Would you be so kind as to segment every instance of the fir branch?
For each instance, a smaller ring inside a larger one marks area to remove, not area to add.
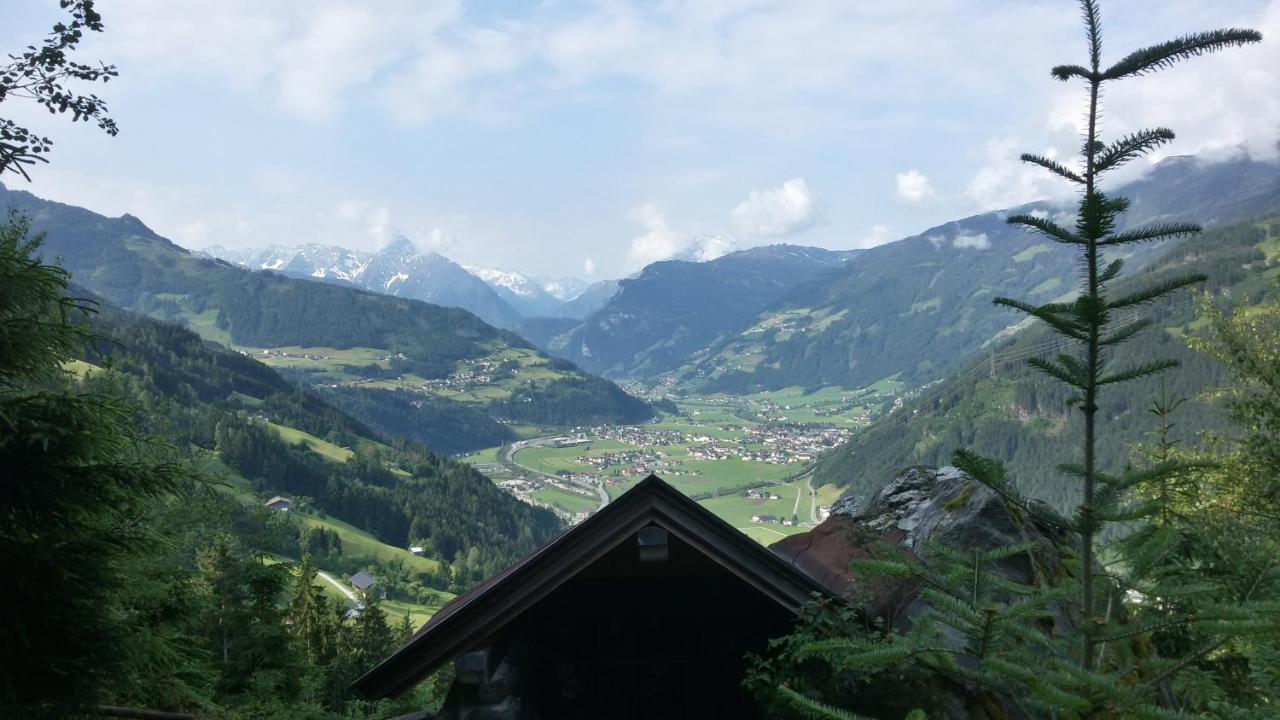
[[[1119,139],[1104,148],[1095,160],[1095,172],[1102,173],[1122,165],[1131,160],[1147,153],[1162,145],[1172,141],[1175,137],[1173,131],[1166,128],[1156,128],[1136,132]]]
[[[1099,278],[1099,283],[1104,284],[1116,278],[1120,273],[1124,266],[1124,260],[1121,258],[1117,258],[1108,265],[1101,274]]]
[[[1072,387],[1083,390],[1087,382],[1086,378],[1079,377],[1065,368],[1061,367],[1050,360],[1041,358],[1031,358],[1028,362],[1029,365],[1045,374],[1055,378]]]
[[[1080,77],[1089,80],[1096,78],[1092,72],[1086,68],[1079,65],[1059,65],[1051,69],[1051,76],[1061,81],[1067,81],[1073,77]]]
[[[1104,347],[1118,345],[1130,339],[1153,324],[1153,321],[1147,318],[1144,318],[1128,324],[1124,326],[1120,329],[1108,335],[1102,336],[1099,341],[1099,344]]]
[[[1058,162],[1050,158],[1043,156],[1028,153],[1020,154],[1020,161],[1040,166],[1061,177],[1077,184],[1084,184],[1086,180],[1077,173]]]
[[[808,717],[818,720],[871,720],[863,716],[860,716],[828,704],[815,700],[788,687],[780,684],[775,688],[795,709]]]
[[[1106,307],[1110,310],[1122,309],[1139,305],[1154,301],[1179,289],[1206,281],[1207,277],[1202,274],[1190,274],[1160,282],[1143,290],[1137,291],[1115,300],[1108,301]]]
[[[1178,61],[1228,48],[1261,42],[1262,34],[1252,29],[1227,28],[1189,35],[1135,51],[1110,67],[1101,75],[1101,79],[1110,80],[1152,72],[1172,65]]]
[[[1201,226],[1191,223],[1169,223],[1167,224],[1158,224],[1121,232],[1099,241],[1097,246],[1114,246],[1146,241],[1189,236],[1201,232]]]
[[[993,300],[994,304],[1013,308],[1044,322],[1062,334],[1077,340],[1085,340],[1087,336],[1084,328],[1075,317],[1068,317],[1077,311],[1076,304],[1055,303],[1036,306],[1022,301],[1004,297],[999,297]]]
[[[1006,219],[1006,223],[1026,226],[1058,242],[1066,244],[1083,245],[1086,241],[1077,235],[1049,220],[1031,215],[1013,215]]]
[[[1180,364],[1176,360],[1166,359],[1138,365],[1125,370],[1107,375],[1097,379],[1096,385],[1102,386],[1121,383],[1156,374],[1176,367]]]

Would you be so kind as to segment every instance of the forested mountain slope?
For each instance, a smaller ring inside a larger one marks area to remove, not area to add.
[[[787,387],[864,386],[891,375],[914,385],[946,376],[1018,318],[1012,311],[991,306],[991,297],[1008,296],[1046,303],[1072,291],[1076,284],[1071,249],[1003,222],[1011,211],[1058,215],[1064,207],[1047,203],[1035,203],[1009,211],[983,214],[938,226],[918,235],[862,252],[853,262],[815,282],[804,283],[746,323],[740,331],[696,354],[680,376],[708,391],[749,392]],[[1172,158],[1157,165],[1145,178],[1122,189],[1134,202],[1125,220],[1133,225],[1159,220],[1193,220],[1211,227],[1257,218],[1280,210],[1280,164],[1238,160],[1207,163],[1191,158]],[[1136,271],[1161,248],[1150,245],[1128,258],[1128,273]]]
[[[946,464],[955,448],[967,447],[1007,463],[1013,479],[1024,491],[1065,509],[1078,501],[1078,492],[1055,468],[1060,463],[1078,461],[1081,415],[1067,406],[1068,393],[1063,385],[1031,370],[1025,359],[1030,353],[1044,354],[1051,335],[1040,325],[1032,325],[994,348],[995,366],[990,352],[973,357],[960,373],[924,389],[901,408],[871,425],[819,462],[815,483],[836,483],[854,494],[871,491],[888,476],[885,468]],[[1188,445],[1196,442],[1195,432],[1225,428],[1225,420],[1205,392],[1225,384],[1222,369],[1209,357],[1189,349],[1185,335],[1201,329],[1192,295],[1185,293],[1140,311],[1156,324],[1116,352],[1113,363],[1117,368],[1165,357],[1177,359],[1182,365],[1159,376],[1116,387],[1101,410],[1108,416],[1108,432],[1099,437],[1098,458],[1103,467],[1119,468],[1134,458],[1133,445],[1150,440],[1158,420],[1146,411],[1161,393],[1188,399],[1173,416],[1175,438]],[[1162,250],[1147,268],[1122,285],[1135,289],[1189,273],[1204,273],[1210,280],[1202,287],[1225,305],[1247,305],[1276,290],[1280,272],[1280,217],[1216,229]]]
[[[645,267],[638,277],[620,280],[618,290],[603,307],[589,315],[576,329],[545,341],[551,351],[590,370],[615,377],[651,376],[680,366],[693,351],[734,330],[764,308],[798,286],[812,282],[848,262],[852,253],[778,244],[737,252],[706,262],[675,260],[657,262]]]
[[[424,546],[431,557],[446,565],[471,556],[471,566],[462,569],[468,582],[478,581],[555,535],[561,526],[552,513],[524,504],[498,488],[470,466],[437,455],[414,443],[388,441],[361,423],[322,400],[292,386],[272,369],[244,355],[209,343],[185,328],[139,316],[103,303],[90,323],[97,340],[83,359],[93,367],[83,370],[84,382],[137,400],[149,429],[197,455],[207,453],[250,482],[259,495],[284,494],[365,531],[392,547]],[[308,435],[332,450],[328,456],[291,437]],[[456,580],[447,572],[427,580],[439,588]],[[110,367],[111,373],[92,369]]]
[[[568,363],[546,357],[513,333],[493,328],[467,311],[325,283],[291,278],[273,272],[253,272],[219,260],[193,255],[150,230],[134,216],[112,218],[0,187],[0,208],[11,207],[32,217],[34,230],[48,233],[43,252],[71,272],[75,282],[119,306],[154,317],[187,325],[205,338],[246,350],[272,366],[291,369],[290,379],[356,398],[343,406],[391,434],[403,434],[449,453],[495,444],[511,436],[505,423],[576,424],[583,421],[634,422],[650,418],[652,409],[605,380],[582,373]],[[381,419],[395,410],[380,406],[397,390],[416,394],[437,420],[432,424],[406,423],[390,428]],[[459,433],[460,428],[477,428],[475,433]]]

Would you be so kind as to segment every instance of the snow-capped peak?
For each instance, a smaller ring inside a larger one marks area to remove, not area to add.
[[[526,275],[513,271],[467,266],[463,266],[467,270],[492,286],[504,288],[517,295],[524,297],[537,297],[543,293],[543,289]]]

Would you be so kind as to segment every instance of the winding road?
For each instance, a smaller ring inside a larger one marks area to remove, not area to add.
[[[610,499],[601,482],[590,483],[585,481],[566,478],[521,465],[515,461],[514,456],[518,451],[533,447],[543,447],[552,446],[560,437],[551,437],[520,441],[513,443],[506,447],[499,457],[501,464],[505,465],[514,472],[528,472],[561,482],[569,482],[584,489],[594,491],[599,498],[600,502],[596,510],[602,509],[609,503]]]

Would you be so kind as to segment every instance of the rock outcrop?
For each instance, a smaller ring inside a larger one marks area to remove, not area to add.
[[[899,632],[909,629],[916,620],[935,611],[915,580],[860,577],[849,565],[855,560],[897,554],[928,560],[938,545],[961,553],[978,552],[1030,543],[1031,550],[1007,557],[989,570],[1015,583],[1045,587],[1057,586],[1068,576],[1063,560],[1074,552],[1070,536],[1048,523],[1034,521],[1024,506],[1043,516],[1038,507],[1013,502],[955,467],[913,467],[900,471],[884,489],[862,498],[848,497],[836,503],[829,518],[811,531],[789,537],[772,545],[770,549]],[[937,678],[929,687],[921,690],[926,698],[866,698],[876,707],[870,716],[900,717],[904,711],[927,703],[934,718],[1014,718],[1023,717],[996,697]],[[1054,619],[1043,628],[1046,633],[1062,633],[1075,622],[1065,604],[1049,607]],[[963,647],[964,639],[957,633],[946,633],[955,650]],[[903,707],[878,706],[883,702],[906,702]],[[870,708],[855,708],[865,714]]]

